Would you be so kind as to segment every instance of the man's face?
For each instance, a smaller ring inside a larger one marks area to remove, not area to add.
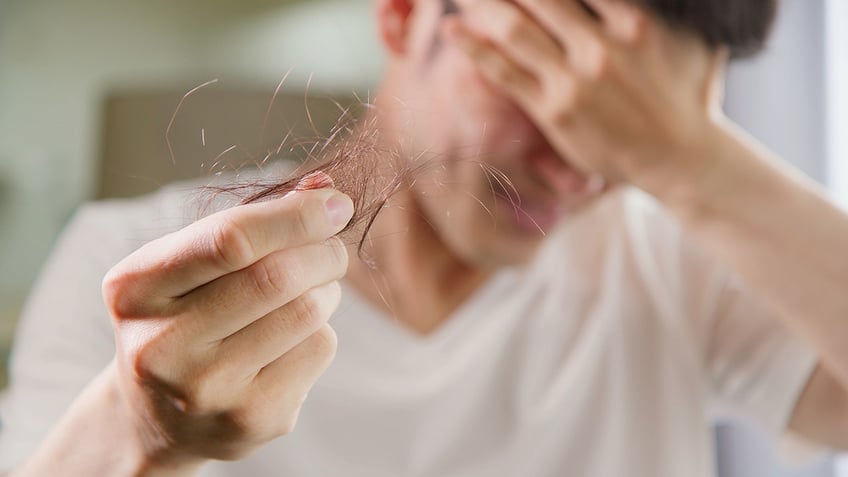
[[[450,251],[469,265],[489,268],[522,263],[531,258],[547,234],[600,193],[598,181],[590,179],[570,166],[568,160],[555,152],[533,122],[502,92],[489,85],[475,70],[473,65],[452,45],[441,41],[438,29],[443,13],[440,1],[417,1],[411,20],[408,51],[402,59],[394,59],[388,74],[399,76],[396,101],[401,104],[404,117],[402,127],[414,151],[424,153],[428,164],[418,176],[412,191],[418,208]]]

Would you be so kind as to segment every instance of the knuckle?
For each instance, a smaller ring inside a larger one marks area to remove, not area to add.
[[[173,379],[170,372],[174,367],[174,356],[168,351],[173,348],[160,334],[155,337],[140,343],[135,340],[121,340],[119,344],[121,359],[127,366],[133,380],[139,388],[146,390],[146,392],[163,397],[179,397],[184,396],[183,387],[179,380]]]
[[[250,274],[254,288],[264,297],[268,298],[277,297],[284,294],[298,281],[298,277],[302,275],[298,269],[296,261],[283,259],[279,254],[274,254],[258,262],[251,267]]]
[[[327,324],[325,324],[310,337],[310,343],[314,350],[315,354],[324,358],[325,358],[325,363],[329,364],[333,359],[337,350],[338,342],[337,336],[332,327]]]
[[[269,440],[285,436],[291,434],[296,428],[301,408],[302,402],[296,404],[284,402],[280,404],[280,410],[271,414],[262,416],[261,433],[264,439]]]
[[[297,422],[297,417],[293,415],[293,417],[285,419],[280,422],[278,427],[274,433],[279,437],[285,436],[294,432]]]
[[[158,374],[160,367],[160,363],[163,362],[161,348],[152,342],[148,342],[126,351],[126,358],[134,376],[143,383],[148,383],[160,380]]]
[[[300,408],[289,411],[284,411],[280,417],[270,418],[268,415],[256,413],[254,432],[254,439],[260,444],[271,440],[291,434],[295,429],[297,424]]]
[[[301,405],[299,405],[289,412],[282,418],[278,420],[276,427],[274,431],[275,437],[282,437],[291,434],[296,428],[301,409]]]
[[[107,310],[111,316],[115,321],[127,320],[138,317],[141,313],[140,306],[129,298],[131,286],[135,281],[131,275],[116,268],[110,270],[104,278],[101,287],[103,300]]]
[[[149,321],[137,321],[128,323],[116,328],[116,355],[119,362],[128,369],[136,383],[143,387],[160,389],[165,386],[169,389],[177,389],[173,386],[167,385],[168,382],[179,382],[169,378],[179,367],[174,363],[182,358],[176,351],[184,340],[178,325],[178,320],[155,320],[159,323],[153,323]]]
[[[277,399],[273,401],[266,395],[254,395],[246,398],[246,402],[238,409],[231,411],[228,415],[229,424],[232,428],[232,432],[242,441],[254,446],[260,446],[273,439],[287,435],[294,431],[302,405],[303,399],[290,403]]]
[[[252,405],[250,406],[245,406],[229,413],[230,424],[233,429],[233,433],[239,440],[257,444],[261,444],[274,437],[274,426],[267,416],[267,411],[265,407]]]
[[[310,290],[293,301],[295,326],[300,329],[308,331],[316,331],[320,329],[329,317],[328,308],[322,295],[317,290]]]
[[[211,237],[211,252],[215,260],[219,262],[226,267],[238,269],[250,263],[254,257],[255,249],[249,235],[242,225],[231,218],[226,218],[217,223],[212,232]]]
[[[238,371],[230,360],[218,359],[211,355],[203,355],[189,357],[183,356],[176,366],[172,355],[170,360],[164,363],[168,372],[172,376],[169,380],[169,391],[181,402],[182,412],[188,415],[204,417],[215,414],[224,416],[234,408],[232,398],[237,395],[242,387]]]
[[[206,415],[222,411],[224,408],[222,400],[223,399],[219,382],[227,382],[221,379],[221,370],[219,366],[213,365],[209,365],[197,369],[182,380],[179,391],[185,404],[186,412],[195,415]]]

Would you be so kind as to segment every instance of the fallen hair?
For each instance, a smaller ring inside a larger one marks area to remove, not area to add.
[[[385,207],[390,197],[403,187],[408,187],[427,162],[405,156],[400,146],[389,147],[384,144],[374,119],[362,120],[349,118],[335,125],[327,138],[297,144],[307,153],[307,158],[293,171],[288,171],[284,177],[270,177],[222,186],[208,186],[203,189],[214,194],[228,194],[240,199],[237,205],[243,205],[281,198],[292,192],[331,187],[349,196],[354,204],[354,215],[339,235],[346,243],[357,243],[359,257],[367,262],[363,249],[369,232],[381,210]]]

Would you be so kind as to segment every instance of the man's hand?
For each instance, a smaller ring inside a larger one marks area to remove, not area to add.
[[[845,449],[848,444],[848,302],[845,291],[848,280],[848,216],[830,202],[821,188],[792,170],[723,117],[720,110],[721,78],[726,52],[711,52],[698,38],[670,29],[622,0],[585,0],[593,15],[576,0],[457,0],[464,14],[445,21],[445,31],[468,56],[486,79],[503,90],[536,121],[551,143],[577,166],[615,181],[627,181],[656,196],[715,257],[744,280],[747,286],[819,354],[821,361],[793,412],[792,428],[823,444]]]
[[[105,301],[114,321],[117,347],[115,374],[120,395],[146,457],[156,465],[171,467],[192,466],[207,459],[239,459],[270,440],[291,431],[309,389],[332,361],[336,345],[334,332],[326,323],[341,298],[337,281],[346,273],[348,256],[342,242],[332,237],[346,225],[354,211],[350,198],[330,189],[298,192],[281,199],[233,208],[206,218],[178,232],[144,246],[112,269],[103,283]]]
[[[712,51],[695,35],[672,30],[626,2],[613,0],[586,0],[593,12],[576,0],[457,0],[463,13],[445,20],[445,32],[471,59],[483,77],[510,96],[537,124],[554,147],[584,172],[600,174],[611,182],[626,181],[650,190],[674,179],[677,168],[702,169],[708,164],[696,163],[705,154],[692,154],[693,149],[710,143],[715,119],[720,116],[721,78],[725,53]]]

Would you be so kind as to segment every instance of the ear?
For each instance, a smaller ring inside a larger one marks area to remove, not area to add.
[[[410,31],[411,16],[413,9],[413,0],[377,0],[376,13],[378,25],[378,30],[383,43],[392,55],[402,55],[406,53],[408,38]]]

